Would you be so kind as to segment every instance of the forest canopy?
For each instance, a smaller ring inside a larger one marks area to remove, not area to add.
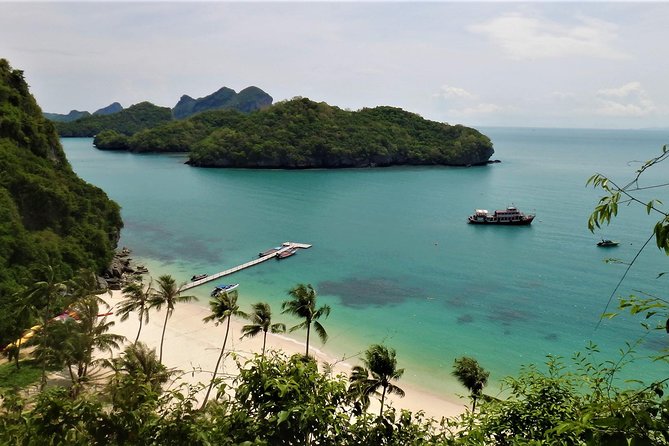
[[[322,102],[318,103],[305,98],[295,98],[249,114],[243,114],[232,110],[206,112],[182,121],[166,123],[155,128],[141,131],[128,138],[116,131],[100,133],[94,143],[100,149],[129,150],[135,152],[164,152],[173,151],[190,152],[189,165],[208,167],[301,168],[382,166],[397,165],[474,165],[487,163],[494,152],[490,139],[473,128],[430,121],[398,108],[384,106],[353,111],[347,111]]]
[[[119,206],[107,197],[105,192],[77,177],[66,158],[53,124],[42,116],[42,111],[31,94],[20,70],[12,69],[7,60],[0,59],[0,313],[20,284],[31,278],[38,267],[49,265],[62,277],[69,277],[81,267],[101,272],[112,258],[122,225]]]

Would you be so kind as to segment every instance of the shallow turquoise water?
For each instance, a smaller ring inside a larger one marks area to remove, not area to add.
[[[569,357],[592,340],[602,348],[605,359],[642,334],[637,322],[624,317],[594,327],[625,266],[602,262],[612,255],[629,261],[647,238],[653,221],[640,209],[626,208],[613,225],[593,235],[587,230],[586,219],[602,193],[584,187],[588,177],[597,171],[621,180],[630,179],[638,165],[629,161],[644,161],[656,155],[669,140],[669,132],[493,128],[481,130],[492,138],[499,164],[473,168],[421,167],[300,171],[199,169],[186,166],[182,155],[138,155],[94,150],[91,139],[63,139],[63,145],[77,174],[102,188],[121,205],[125,225],[121,241],[149,266],[154,275],[167,271],[183,282],[196,273],[219,271],[253,259],[258,252],[288,240],[315,245],[282,262],[271,261],[234,275],[229,281],[240,282],[240,302],[247,307],[261,299],[271,303],[277,314],[288,289],[298,283],[313,283],[322,301],[334,307],[331,316],[324,323],[331,337],[326,348],[339,357],[356,355],[372,343],[384,342],[396,349],[407,380],[445,394],[457,389],[449,374],[455,357],[473,355],[491,374],[493,382],[516,372],[522,364],[543,362],[547,354]],[[639,289],[653,293],[666,288],[666,279],[654,279],[665,268],[667,258],[652,246],[639,260],[618,293],[625,296]],[[497,209],[511,204],[538,215],[531,227],[483,227],[466,225],[466,217],[476,208]],[[594,246],[601,236],[623,242],[612,251]],[[667,181],[666,165],[649,173],[647,183]],[[664,341],[653,338],[653,343],[639,353],[654,353]],[[210,286],[196,291],[205,305]],[[652,366],[640,366],[649,378],[656,372]]]

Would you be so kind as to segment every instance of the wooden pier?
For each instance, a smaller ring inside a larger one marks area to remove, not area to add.
[[[307,244],[291,242],[284,242],[277,251],[271,253],[240,265],[234,267],[203,278],[198,280],[187,283],[180,288],[180,292],[185,291],[215,280],[232,274],[247,268],[257,265],[270,259],[274,259],[278,254],[291,249],[307,249],[311,247],[311,244]]]

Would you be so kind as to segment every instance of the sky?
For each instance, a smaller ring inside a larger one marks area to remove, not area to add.
[[[32,92],[45,112],[66,113],[73,109],[94,111],[116,101],[126,107],[144,101],[172,108],[184,93],[197,99],[226,86],[237,91],[254,84],[272,96],[275,102],[301,96],[350,110],[385,105],[399,107],[435,121],[475,126],[615,128],[669,128],[669,3],[611,2],[259,2],[0,2],[0,57],[8,59],[13,68],[23,70]]]

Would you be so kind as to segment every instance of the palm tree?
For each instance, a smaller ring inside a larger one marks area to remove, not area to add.
[[[240,310],[237,301],[238,294],[236,290],[229,292],[222,292],[210,300],[210,304],[211,314],[203,319],[204,322],[215,321],[216,325],[226,322],[226,329],[224,339],[211,381],[201,407],[204,408],[208,400],[211,391],[215,382],[219,366],[223,357],[230,329],[230,321],[232,316],[248,318],[247,314]]]
[[[58,281],[58,274],[49,263],[40,273],[44,279],[34,283],[29,291],[28,298],[37,307],[42,309],[38,343],[42,346],[44,351],[48,351],[47,344],[49,337],[49,322],[51,318],[51,313],[55,307],[59,305],[64,298],[68,291],[67,283]],[[40,361],[42,370],[40,384],[40,389],[44,389],[46,382],[47,356],[41,356],[38,360]]]
[[[141,341],[127,346],[120,357],[105,361],[105,365],[113,369],[114,373],[109,384],[111,398],[115,407],[124,409],[129,412],[136,409],[149,401],[155,402],[156,395],[159,395],[163,384],[167,382],[171,374],[163,364],[158,361],[155,349],[151,349]]]
[[[157,279],[158,289],[152,290],[150,301],[149,308],[156,308],[159,312],[164,304],[166,307],[166,313],[161,336],[159,360],[162,364],[164,338],[166,329],[167,321],[171,316],[177,303],[184,303],[198,299],[194,296],[184,296],[180,295],[180,290],[177,286],[175,280],[169,275],[162,275]]]
[[[133,281],[124,287],[122,290],[125,299],[120,302],[117,307],[116,312],[121,318],[120,321],[126,321],[132,312],[137,311],[139,318],[139,327],[134,344],[137,344],[143,325],[149,322],[149,308],[151,297],[151,289],[152,281],[145,289],[141,281]]]
[[[105,364],[113,369],[115,373],[129,376],[141,383],[149,384],[153,390],[157,390],[168,380],[171,373],[167,369],[163,364],[159,362],[154,349],[150,349],[144,342],[138,342],[127,346],[120,357],[109,360],[105,360]]]
[[[74,303],[71,307],[72,312],[76,315],[77,323],[73,325],[76,327],[74,338],[69,342],[72,347],[70,363],[77,365],[77,383],[86,378],[89,366],[94,363],[93,354],[95,350],[104,351],[110,354],[113,349],[119,348],[119,343],[126,339],[122,336],[116,334],[108,333],[111,328],[115,323],[112,321],[107,321],[107,317],[99,317],[100,309],[97,296],[89,296]]]
[[[468,357],[455,358],[454,369],[451,374],[456,377],[460,383],[468,389],[473,400],[472,413],[475,410],[477,399],[481,396],[483,388],[487,383],[489,372],[483,369],[474,358]]]
[[[266,337],[269,330],[272,333],[282,333],[286,331],[286,328],[285,324],[281,323],[272,324],[272,315],[270,305],[264,302],[260,302],[252,305],[252,312],[249,317],[251,324],[245,325],[241,328],[243,334],[240,339],[247,337],[254,337],[262,331],[263,335],[262,358],[264,359],[266,344]]]
[[[27,342],[29,336],[33,336],[37,332],[26,329],[34,324],[38,314],[38,310],[34,304],[28,297],[25,291],[14,294],[15,304],[12,313],[10,317],[13,322],[10,334],[12,339],[16,339],[12,344],[13,346],[5,350],[10,361],[14,359],[17,370],[20,369],[20,355],[21,347]]]
[[[383,417],[383,412],[386,394],[395,394],[402,397],[406,394],[403,390],[389,381],[400,379],[404,372],[404,369],[397,369],[396,351],[379,344],[374,344],[367,349],[362,360],[365,366],[354,366],[350,380],[351,384],[349,390],[353,396],[357,397],[365,409],[369,406],[369,399],[370,395],[374,395],[379,396],[378,388],[381,387],[380,401],[381,405],[379,417]]]
[[[329,316],[331,309],[328,305],[324,305],[316,310],[316,301],[317,295],[311,284],[305,285],[299,284],[288,292],[292,299],[282,303],[282,314],[288,313],[305,320],[303,322],[290,328],[290,332],[300,329],[306,328],[307,332],[305,357],[308,357],[311,325],[314,324],[314,329],[324,344],[327,340],[328,336],[324,328],[318,321],[322,315],[326,318]]]

